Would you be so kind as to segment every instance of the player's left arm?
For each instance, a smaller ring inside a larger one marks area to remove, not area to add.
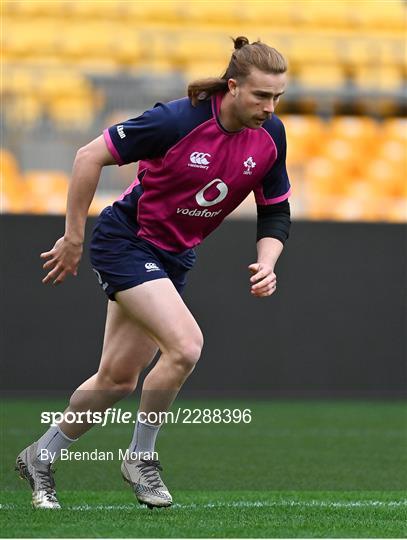
[[[286,137],[284,127],[280,119],[274,117],[268,129],[276,146],[277,158],[259,186],[254,191],[257,204],[257,262],[249,265],[249,269],[252,274],[250,280],[251,294],[257,297],[267,297],[275,292],[277,285],[277,279],[274,271],[276,263],[283,249],[284,244],[288,237],[291,223],[290,216],[290,208],[288,200],[290,193],[290,184],[286,167]]]
[[[252,274],[250,279],[251,289],[251,295],[258,297],[264,297],[269,296],[275,292],[277,285],[277,279],[274,271],[277,261],[283,250],[284,244],[288,236],[291,223],[290,216],[290,207],[287,200],[280,203],[268,206],[258,205],[257,232],[257,262],[249,265],[249,269]]]

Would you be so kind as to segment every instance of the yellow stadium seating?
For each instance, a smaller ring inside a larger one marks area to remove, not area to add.
[[[356,111],[390,115],[396,110],[391,93],[399,92],[407,72],[407,58],[405,40],[406,2],[391,0],[230,0],[208,1],[160,0],[141,1],[113,0],[11,0],[2,2],[3,28],[2,36],[3,74],[1,89],[5,120],[10,125],[37,126],[45,114],[59,129],[78,130],[89,128],[104,99],[90,84],[89,74],[114,74],[122,69],[130,73],[153,73],[180,72],[189,81],[199,78],[220,75],[226,69],[233,47],[229,36],[246,35],[253,40],[259,38],[281,50],[287,58],[295,80],[305,88],[298,110],[314,112],[316,97],[307,97],[307,89],[329,90],[334,100],[341,88],[351,80],[362,97],[355,103]],[[317,219],[388,219],[397,221],[405,219],[407,126],[406,119],[388,119],[381,124],[364,117],[335,117],[326,123],[313,116],[288,115],[284,117],[288,142],[288,164],[293,173],[294,193],[304,200],[296,205],[304,209],[305,215]],[[21,198],[21,173],[8,164],[1,173],[7,188],[3,194],[3,207],[11,211],[22,211],[26,198]],[[51,211],[40,198],[34,198],[29,211]],[[92,211],[99,211],[107,202],[102,192],[95,199]],[[57,188],[53,207],[63,211],[62,190]],[[374,89],[390,97],[378,100],[365,95]],[[34,190],[35,176],[27,175],[27,184]],[[252,202],[248,198],[242,211],[252,212]]]

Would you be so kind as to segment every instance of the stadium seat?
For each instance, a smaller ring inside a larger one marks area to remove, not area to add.
[[[27,205],[26,211],[36,213],[64,213],[66,206],[66,199],[69,180],[66,174],[60,171],[27,171],[24,175],[24,187],[26,195]]]
[[[107,20],[125,15],[124,14],[126,3],[121,0],[103,0],[101,3],[93,0],[77,0],[66,3],[65,14],[73,19],[80,20],[84,20],[88,19],[91,22],[98,19]]]
[[[287,140],[287,159],[292,164],[302,163],[306,158],[316,156],[320,149],[321,144],[325,141],[326,133],[326,127],[320,119],[314,116],[300,115],[287,115],[282,118],[285,127]]]
[[[262,0],[246,0],[242,6],[242,12],[244,15],[244,20],[251,25],[254,23],[259,24],[269,24],[275,28],[279,28],[282,26],[292,26],[295,19],[295,12],[298,7],[298,3],[291,0],[278,0],[272,3],[266,3]]]
[[[55,123],[57,128],[63,130],[72,130],[83,131],[88,130],[93,121],[95,112],[95,103],[92,95],[87,96],[70,96],[58,98],[55,99],[49,103],[46,110],[51,120]]]
[[[364,165],[358,150],[350,141],[336,138],[330,138],[321,148],[321,155],[327,158],[335,168],[341,177],[340,182],[342,186],[348,179],[360,174],[360,170]]]
[[[377,91],[397,91],[401,89],[403,79],[401,70],[396,66],[384,66],[376,65],[374,66],[366,66],[358,67],[355,73],[354,79],[357,87],[361,89],[367,89]]]
[[[68,21],[64,26],[63,38],[60,45],[61,53],[65,56],[73,60],[79,60],[83,58],[101,57],[105,56],[109,59],[117,39],[116,32],[112,32],[112,27],[105,21],[95,21],[83,22],[82,19],[80,23],[73,21]]]
[[[402,142],[405,145],[407,145],[407,119],[399,117],[400,118],[394,118],[386,119],[383,124],[383,130],[386,137]]]
[[[379,49],[379,43],[375,35],[361,36],[353,32],[349,32],[345,35],[340,36],[340,46],[338,49],[338,58],[346,67],[355,69],[360,66],[372,65],[377,58]]]
[[[369,155],[365,155],[371,152],[372,145],[377,145],[382,137],[380,130],[376,122],[372,119],[367,117],[351,116],[340,116],[332,119],[330,123],[330,136],[334,139],[338,139],[343,140],[350,144],[355,151],[358,152],[358,160],[362,161],[364,156],[369,159]]]
[[[343,193],[346,187],[343,181],[343,175],[341,175],[334,163],[328,158],[324,157],[315,157],[308,160],[304,167],[304,188],[306,198],[312,198],[318,195],[330,196],[331,195],[337,195]]]
[[[349,13],[352,8],[351,2],[344,0],[340,2],[322,2],[319,0],[308,0],[305,2],[297,2],[295,8],[295,19],[303,25],[314,28],[328,28],[332,29],[341,28],[348,28],[351,23]]]
[[[181,15],[183,8],[183,3],[172,0],[155,0],[157,1],[139,2],[125,2],[126,17],[127,17],[139,25],[141,21],[147,21],[154,24],[160,22],[166,23],[171,22],[177,22]]]
[[[38,84],[38,89],[44,100],[49,101],[55,98],[60,98],[66,96],[86,96],[92,93],[92,89],[89,81],[79,72],[73,69],[63,69],[49,69],[44,72]]]
[[[187,84],[195,80],[204,78],[215,77],[220,77],[224,72],[226,67],[224,62],[202,62],[198,64],[192,63],[182,70],[187,83]]]
[[[406,3],[401,0],[395,1],[389,1],[385,3],[379,0],[375,0],[367,2],[359,0],[351,11],[351,16],[354,24],[360,26],[362,30],[369,29],[382,29],[405,30],[405,26],[407,15]]]
[[[67,0],[5,0],[2,7],[6,14],[16,17],[29,19],[33,17],[42,16],[59,16],[63,17],[66,13],[66,10],[69,3]]]
[[[24,129],[30,129],[38,125],[41,119],[43,110],[42,104],[39,98],[35,95],[20,95],[16,94],[5,100],[3,100],[4,110],[4,116],[5,120],[9,126],[24,126]]]
[[[202,62],[222,62],[226,68],[230,58],[228,49],[232,50],[232,43],[228,41],[226,36],[215,36],[198,28],[195,32],[186,32],[179,36],[169,45],[170,41],[169,38],[165,54],[167,58],[170,51],[171,57],[176,65],[182,66],[194,64],[197,66]]]
[[[316,88],[338,90],[345,84],[345,78],[343,70],[339,66],[333,65],[327,65],[327,66],[310,63],[301,65],[298,69],[298,77],[300,85],[306,88],[311,88],[318,89]]]
[[[232,2],[223,0],[219,0],[215,2],[209,2],[199,0],[192,2],[181,2],[181,7],[179,11],[182,18],[194,23],[202,24],[204,21],[216,25],[233,24],[242,20],[246,20],[247,11],[245,11],[245,3],[238,0]],[[254,12],[256,9],[254,2],[250,2],[250,11]]]
[[[403,188],[406,185],[405,166],[403,171],[398,164],[393,163],[387,159],[373,159],[367,164],[366,171],[366,175],[367,179],[377,192],[378,196],[385,197],[401,197],[405,194]]]
[[[11,94],[16,94],[20,95],[25,94],[31,95],[37,92],[36,84],[37,86],[37,79],[33,70],[21,67],[10,67],[3,70],[4,77],[1,77],[2,81],[1,81],[4,86],[4,90]]]
[[[386,160],[391,163],[406,175],[406,183],[407,181],[407,148],[406,144],[399,140],[395,139],[385,139],[381,145],[377,153],[377,156],[382,159]]]
[[[295,67],[303,69],[314,68],[316,65],[321,67],[321,69],[328,69],[339,67],[338,60],[339,51],[337,42],[331,36],[315,35],[309,33],[305,33],[301,35],[294,33],[283,47],[285,53],[289,60],[290,64],[294,64]]]

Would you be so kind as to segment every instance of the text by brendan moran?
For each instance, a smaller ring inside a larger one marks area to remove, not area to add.
[[[59,456],[57,458],[57,452],[51,452],[46,449],[42,449],[39,456],[39,459],[53,462],[57,459],[64,461],[107,461],[124,460],[128,461],[139,460],[158,460],[158,452],[138,452],[127,450],[118,449],[116,452],[112,451],[104,451],[96,449],[89,451],[71,451],[67,449],[62,449]]]

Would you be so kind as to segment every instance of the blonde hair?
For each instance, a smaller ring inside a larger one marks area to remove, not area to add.
[[[257,41],[250,44],[248,39],[242,35],[233,40],[235,49],[232,55],[228,66],[224,74],[220,77],[201,79],[191,82],[188,87],[188,96],[191,100],[193,105],[196,105],[199,100],[205,99],[218,92],[228,90],[228,80],[231,78],[241,81],[248,76],[252,67],[255,67],[263,72],[275,74],[285,73],[288,69],[288,65],[286,60],[280,52],[260,41]]]

